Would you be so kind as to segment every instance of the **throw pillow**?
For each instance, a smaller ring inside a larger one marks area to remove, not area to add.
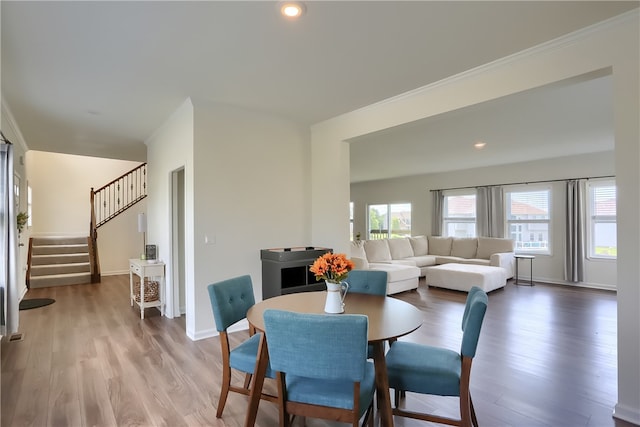
[[[387,262],[391,260],[391,256],[386,238],[379,240],[366,240],[364,243],[364,247],[366,254],[366,259],[370,262]]]
[[[394,238],[388,240],[388,244],[392,260],[398,260],[414,256],[414,253],[410,242],[408,238]]]
[[[428,239],[429,251],[429,255],[450,256],[451,252],[452,238],[450,237],[433,236],[429,236]]]
[[[351,257],[363,258],[366,259],[366,255],[364,247],[364,241],[353,241],[351,242],[350,253]]]
[[[451,255],[454,256],[468,259],[472,259],[476,257],[476,253],[478,246],[478,238],[455,238],[452,240]]]
[[[411,245],[413,250],[414,256],[421,256],[428,255],[428,240],[426,236],[415,236],[409,238]]]

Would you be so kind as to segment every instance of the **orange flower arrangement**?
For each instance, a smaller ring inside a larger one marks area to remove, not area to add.
[[[353,262],[347,258],[345,254],[334,254],[329,252],[316,259],[310,268],[310,272],[314,273],[316,280],[324,279],[325,280],[332,283],[341,283],[348,275],[349,271],[354,268]]]

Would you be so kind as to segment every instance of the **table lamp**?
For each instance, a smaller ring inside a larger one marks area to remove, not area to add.
[[[139,213],[138,216],[138,232],[143,233],[143,250],[141,254],[141,259],[146,259],[146,252],[145,254],[146,246],[146,238],[147,224],[146,215],[143,213]]]

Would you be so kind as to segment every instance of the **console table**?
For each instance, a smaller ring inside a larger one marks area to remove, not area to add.
[[[130,303],[132,307],[135,302],[140,308],[140,317],[144,320],[144,309],[151,307],[158,307],[162,315],[163,313],[164,288],[165,286],[165,264],[162,262],[150,262],[146,260],[136,259],[129,259],[130,269]],[[145,278],[155,278],[159,279],[159,295],[157,300],[153,301],[145,302],[144,297]],[[135,273],[140,279],[140,302],[136,301],[134,293],[133,282],[133,276]]]
[[[522,259],[529,260],[530,266],[530,277],[529,286],[533,286],[534,284],[533,280],[532,265],[533,261],[536,257],[534,255],[530,255],[516,254],[515,256],[514,254],[515,262],[515,280],[514,284],[519,286],[519,263],[520,259]]]

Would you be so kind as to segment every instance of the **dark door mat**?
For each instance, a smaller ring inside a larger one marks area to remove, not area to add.
[[[19,306],[19,310],[27,310],[41,307],[49,305],[54,303],[55,301],[54,299],[46,298],[39,298],[35,299],[24,299],[20,302]]]

